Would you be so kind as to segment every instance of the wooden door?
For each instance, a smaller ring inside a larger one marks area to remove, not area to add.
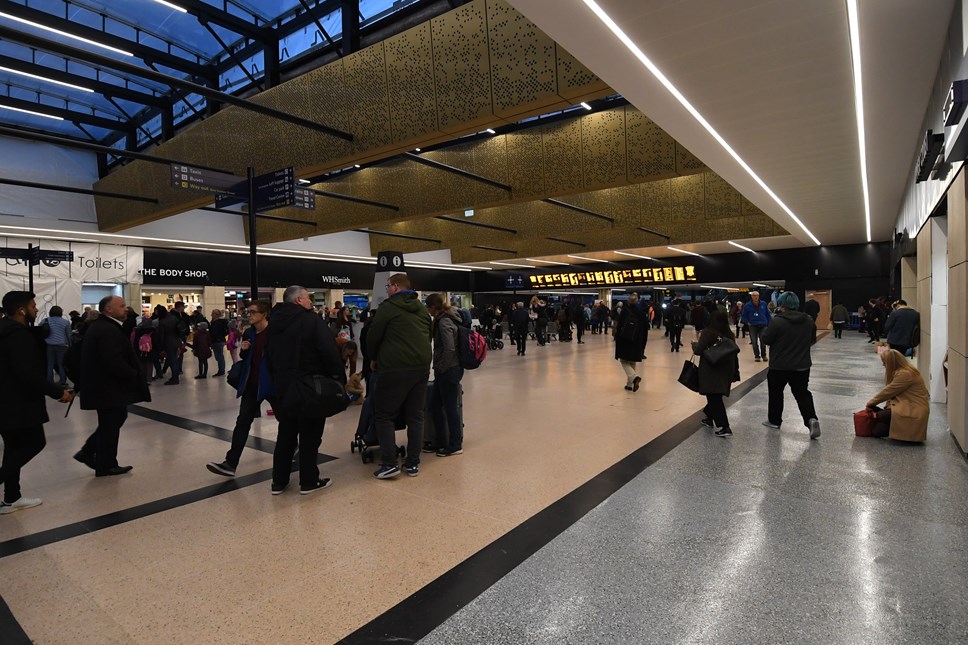
[[[806,293],[806,299],[813,299],[820,304],[820,311],[816,322],[817,330],[823,330],[832,329],[830,318],[830,314],[832,306],[832,295],[830,291],[812,291],[808,290]]]

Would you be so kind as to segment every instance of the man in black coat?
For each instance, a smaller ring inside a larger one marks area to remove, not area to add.
[[[523,302],[517,302],[509,317],[509,323],[512,329],[513,333],[517,338],[517,355],[521,356],[525,355],[528,332],[528,328],[530,319],[528,314],[529,310],[525,308]]]
[[[125,474],[131,470],[133,466],[119,466],[117,458],[120,430],[127,417],[127,405],[152,399],[140,363],[129,340],[122,332],[122,325],[126,312],[125,300],[117,296],[107,296],[98,303],[100,315],[92,324],[85,336],[81,353],[81,377],[79,385],[81,409],[97,411],[98,426],[74,458],[94,469],[97,477]]]
[[[0,321],[0,407],[5,413],[0,429],[4,444],[3,458],[0,467],[0,480],[5,488],[3,499],[0,503],[0,515],[42,504],[42,499],[22,497],[20,489],[20,473],[22,468],[46,446],[43,424],[49,420],[44,399],[45,395],[63,402],[74,399],[70,391],[61,386],[46,381],[46,359],[42,353],[42,346],[32,334],[28,324],[35,320],[37,313],[34,293],[25,291],[11,291],[4,295],[2,304],[5,315]]]
[[[270,313],[265,358],[273,390],[272,406],[279,423],[277,440],[273,458],[271,491],[273,495],[281,494],[289,485],[292,462],[298,440],[299,452],[300,493],[306,495],[330,486],[330,478],[320,479],[316,460],[324,429],[325,417],[304,417],[298,412],[297,383],[303,376],[322,375],[346,383],[345,368],[333,334],[323,318],[315,314],[312,298],[305,288],[293,284],[285,290],[283,303],[277,304]]]

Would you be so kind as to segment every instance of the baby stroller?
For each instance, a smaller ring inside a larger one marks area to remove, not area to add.
[[[375,454],[379,448],[379,444],[375,424],[374,400],[377,378],[376,372],[370,374],[368,385],[368,394],[363,403],[357,430],[351,442],[351,453],[360,452],[362,463],[366,464],[375,461]],[[400,430],[406,428],[406,424],[402,417],[396,420],[395,429]],[[406,456],[406,447],[401,445],[397,449],[398,454],[401,458]]]
[[[477,331],[485,336],[485,339],[489,350],[504,349],[504,344],[502,339],[503,331],[499,323],[495,322],[491,327],[478,327]]]

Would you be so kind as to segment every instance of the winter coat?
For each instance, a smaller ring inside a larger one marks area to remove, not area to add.
[[[213,344],[225,343],[229,332],[228,321],[223,318],[217,318],[211,322],[209,331],[211,335]]]
[[[718,364],[712,364],[704,355],[705,350],[717,343],[722,337],[719,333],[710,328],[706,328],[701,332],[698,341],[693,342],[693,353],[700,356],[699,371],[699,393],[705,395],[720,395],[729,396],[732,382],[739,381],[739,365],[738,354],[730,359],[720,360]]]
[[[0,322],[0,407],[3,411],[3,424],[5,428],[17,429],[40,425],[49,421],[44,395],[58,400],[62,395],[64,388],[46,381],[47,369],[45,351],[42,345],[34,336],[28,327],[10,318],[2,318]]]
[[[704,306],[694,306],[690,313],[690,322],[697,328],[703,328],[708,321],[710,316]]]
[[[644,358],[644,353],[647,340],[647,334],[649,323],[642,309],[637,305],[627,305],[622,308],[618,316],[615,333],[615,359],[633,362],[641,362]],[[635,323],[635,333],[630,336],[622,333],[631,318]]]
[[[889,315],[883,328],[886,333],[886,339],[889,344],[910,347],[915,345],[914,338],[915,332],[920,326],[920,313],[908,306],[900,306]]]
[[[242,340],[250,343],[249,349],[241,350],[240,355],[241,368],[239,374],[239,384],[236,390],[238,399],[243,396],[248,386],[253,358],[253,353],[256,342],[256,328],[250,325],[242,335]],[[272,382],[268,372],[268,364],[264,357],[260,362],[260,368],[257,376],[258,380],[257,395],[259,401],[267,400],[272,394]]]
[[[876,405],[887,400],[891,413],[889,438],[898,440],[913,442],[925,442],[930,409],[929,404],[929,395],[923,380],[915,371],[904,369],[899,369],[895,372],[893,380],[871,399],[868,405]]]
[[[433,369],[435,373],[443,373],[459,365],[457,342],[459,332],[458,327],[462,322],[461,316],[457,310],[453,310],[449,313],[444,313],[434,320],[433,327]]]
[[[530,318],[528,314],[528,310],[524,308],[519,308],[513,310],[509,315],[509,324],[518,331],[526,332],[527,331]]]
[[[384,301],[373,315],[374,319],[367,333],[368,357],[377,362],[377,370],[382,372],[429,368],[432,360],[431,340],[432,336],[431,318],[426,308],[417,297],[415,291],[403,291],[395,294]]]
[[[138,358],[130,341],[130,337],[125,335],[120,324],[103,314],[92,322],[84,337],[81,353],[80,403],[82,409],[89,410],[117,408],[143,401],[151,401],[150,393]]]
[[[833,307],[831,311],[830,318],[831,322],[836,323],[845,323],[850,320],[849,313],[846,307],[842,304],[838,304]]]
[[[290,390],[301,377],[315,374],[324,375],[345,384],[346,378],[345,368],[334,337],[326,322],[314,312],[294,303],[281,303],[274,306],[270,313],[264,357],[272,383],[273,394],[280,402],[285,401]]]
[[[783,311],[774,317],[761,336],[764,343],[770,347],[770,370],[807,371],[811,366],[810,348],[816,341],[816,326],[810,315],[797,311]]]
[[[212,342],[211,335],[208,330],[197,329],[194,334],[192,343],[193,349],[193,354],[200,359],[206,360],[212,356]]]

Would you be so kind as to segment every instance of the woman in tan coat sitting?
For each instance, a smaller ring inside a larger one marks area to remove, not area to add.
[[[918,370],[912,366],[902,354],[895,350],[888,350],[880,355],[885,371],[885,387],[867,403],[867,407],[878,411],[877,418],[887,420],[890,425],[889,438],[902,441],[915,442],[925,442],[929,413],[929,396],[922,376]],[[877,410],[876,406],[884,401],[888,402],[884,410]]]

